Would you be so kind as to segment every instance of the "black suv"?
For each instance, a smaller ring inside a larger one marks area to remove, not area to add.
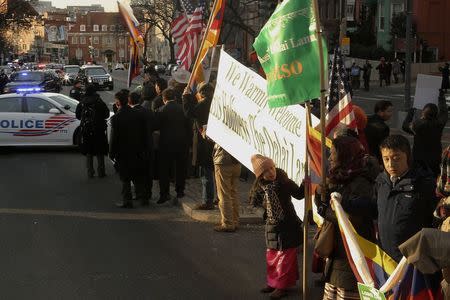
[[[77,79],[81,81],[85,88],[86,87],[92,85],[99,89],[106,88],[113,91],[114,85],[112,77],[106,70],[103,66],[95,65],[90,65],[88,66],[82,66],[78,74]]]
[[[52,92],[59,93],[61,89],[61,82],[58,76],[54,72],[48,71],[38,71],[23,70],[11,74],[9,83],[5,85],[3,92],[6,93],[10,93],[26,91],[33,91]]]

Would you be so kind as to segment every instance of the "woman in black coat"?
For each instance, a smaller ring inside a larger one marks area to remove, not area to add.
[[[108,152],[107,128],[107,124],[106,120],[110,117],[110,112],[107,106],[96,92],[94,86],[88,86],[85,95],[82,100],[77,106],[76,111],[76,115],[77,119],[81,120],[78,143],[82,154],[86,155],[87,161],[87,167],[88,177],[92,178],[95,173],[93,165],[93,157],[96,156],[98,165],[97,169],[99,177],[106,177],[104,157]]]

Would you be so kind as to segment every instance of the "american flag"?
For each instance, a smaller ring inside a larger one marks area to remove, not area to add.
[[[351,89],[349,84],[348,77],[344,64],[340,50],[336,49],[334,53],[334,56],[330,78],[330,92],[327,104],[326,127],[326,135],[329,136],[337,126],[341,123],[345,124],[349,128],[356,130],[356,121],[354,115],[350,91]]]
[[[202,31],[204,26],[203,21],[203,12],[205,4],[204,0],[200,1],[197,7],[193,10],[193,6],[189,0],[181,0],[182,5],[186,12],[187,13],[182,13],[172,22],[172,35],[178,47],[177,57],[181,62],[182,68],[189,70],[199,46]],[[189,16],[190,11],[193,13]]]

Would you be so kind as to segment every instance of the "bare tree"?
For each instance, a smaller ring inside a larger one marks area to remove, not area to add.
[[[171,61],[175,61],[175,53],[174,46],[175,44],[172,37],[171,29],[171,25],[176,15],[176,6],[173,1],[161,0],[133,0],[131,4],[134,10],[136,17],[140,22],[148,25],[144,36],[144,63],[148,64],[146,55],[146,51],[149,40],[149,31],[153,28],[157,28],[169,44]]]
[[[257,8],[259,0],[240,0],[236,1],[228,1],[225,11],[224,20],[224,24],[227,28],[226,32],[222,32],[222,41],[226,41],[229,36],[233,31],[237,29],[246,32],[253,37],[256,37],[258,33],[252,25],[255,21],[259,19],[259,15],[256,13],[250,13],[251,10]]]

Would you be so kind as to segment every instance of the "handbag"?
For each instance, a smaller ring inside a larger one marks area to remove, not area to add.
[[[315,236],[315,241],[314,250],[320,257],[327,258],[331,256],[335,247],[335,226],[332,222],[325,220],[323,224],[319,229]]]

